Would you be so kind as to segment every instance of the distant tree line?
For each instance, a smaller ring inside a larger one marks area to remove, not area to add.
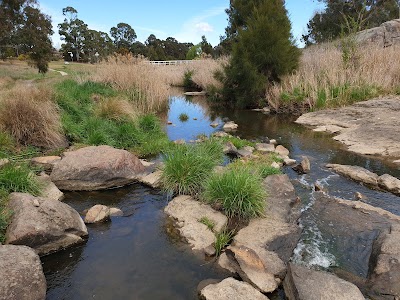
[[[214,49],[204,36],[199,44],[177,42],[176,38],[170,37],[164,40],[159,39],[152,33],[143,44],[138,40],[135,30],[128,24],[122,22],[111,28],[109,33],[91,29],[85,22],[78,17],[78,11],[69,5],[63,9],[64,21],[58,25],[58,31],[63,42],[60,51],[65,60],[81,62],[96,62],[115,52],[123,54],[143,55],[151,60],[175,60],[194,59],[205,55],[214,56]],[[56,50],[52,47],[51,38],[53,32],[51,17],[41,12],[37,0],[0,0],[0,58],[17,57],[27,58],[42,73],[48,72],[48,64]]]

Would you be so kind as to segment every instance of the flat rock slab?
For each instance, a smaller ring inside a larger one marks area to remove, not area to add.
[[[386,97],[360,102],[351,106],[335,109],[328,109],[304,114],[296,120],[296,123],[317,127],[322,126],[335,125],[342,128],[339,135],[335,135],[334,139],[342,143],[348,147],[348,150],[361,154],[400,157],[400,131],[397,129],[400,128],[400,120],[399,116],[400,106],[400,97],[392,96],[394,97]]]
[[[329,273],[321,271],[317,271],[311,270],[305,267],[293,264],[289,264],[288,273],[284,281],[284,286],[286,297],[290,300],[365,300],[364,296],[356,286]]]
[[[62,190],[79,191],[85,191],[106,189],[126,185],[135,181],[144,170],[144,166],[136,156],[127,151],[118,149],[108,146],[92,146],[73,151],[64,153],[62,160],[55,165],[51,174],[51,178],[58,188]]]
[[[25,246],[4,245],[0,245],[0,299],[9,300],[44,300],[46,297],[46,281],[39,256],[30,248]]]
[[[207,300],[245,300],[268,300],[268,297],[261,293],[256,289],[249,284],[244,282],[241,282],[233,278],[228,278],[216,284],[211,284],[202,289],[200,293],[200,299]]]
[[[191,196],[178,196],[169,202],[164,211],[171,217],[177,220],[177,223],[180,234],[187,240],[194,250],[204,250],[215,242],[215,235],[207,226],[199,221],[201,218],[206,217],[215,224],[214,229],[215,232],[219,232],[226,227],[228,220],[226,216],[221,213],[216,211],[209,206],[193,199]]]
[[[87,229],[78,212],[66,204],[58,201],[37,197],[22,193],[11,193],[8,207],[13,213],[10,224],[6,233],[6,244],[23,245],[31,247],[40,255],[45,255],[68,247],[83,242],[83,238],[88,235]]]
[[[275,146],[274,144],[258,143],[255,146],[255,150],[262,153],[267,153],[274,152],[275,150]]]
[[[397,178],[387,174],[386,174],[379,176],[378,183],[379,187],[394,194],[399,195],[400,195],[400,180]]]

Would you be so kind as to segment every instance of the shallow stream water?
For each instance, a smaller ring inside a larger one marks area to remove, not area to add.
[[[204,256],[192,252],[188,246],[177,236],[163,210],[168,200],[165,195],[138,184],[123,188],[99,192],[67,193],[64,201],[80,212],[96,204],[101,204],[121,208],[124,212],[124,217],[114,217],[110,223],[88,226],[89,238],[86,244],[48,256],[42,259],[48,285],[47,299],[196,299],[196,286],[203,279],[228,277],[227,273],[217,267],[213,260],[205,260]],[[165,127],[171,140],[184,139],[188,141],[193,140],[200,134],[209,134],[222,128],[222,118],[228,118],[239,124],[238,136],[249,139],[256,139],[264,137],[274,138],[291,151],[291,157],[300,160],[303,154],[310,158],[312,170],[310,174],[299,176],[288,167],[284,170],[290,177],[303,204],[303,213],[301,223],[304,229],[301,240],[293,258],[297,262],[325,268],[337,267],[362,277],[367,275],[371,240],[371,236],[345,240],[345,244],[340,238],[327,235],[324,226],[333,226],[334,224],[321,224],[310,208],[313,204],[314,182],[319,181],[331,195],[351,200],[357,190],[367,197],[366,202],[400,215],[400,198],[391,194],[371,190],[335,174],[323,167],[328,163],[359,165],[379,174],[387,173],[399,177],[400,171],[383,160],[358,155],[347,152],[327,134],[316,133],[292,122],[294,118],[290,116],[271,116],[251,111],[212,111],[204,98],[177,97],[172,97],[169,111],[160,117],[166,122],[170,121],[174,124]],[[187,122],[179,121],[179,113],[185,113],[190,117]],[[221,123],[216,129],[209,125],[214,121]]]

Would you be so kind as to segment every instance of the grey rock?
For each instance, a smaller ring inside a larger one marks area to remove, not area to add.
[[[0,299],[9,300],[44,300],[46,297],[46,281],[39,256],[30,248],[25,246],[4,245],[0,245]]]
[[[387,174],[384,174],[378,178],[378,183],[379,187],[394,194],[399,195],[400,195],[400,180],[397,178]]]
[[[296,160],[294,159],[288,158],[288,157],[284,159],[284,165],[288,166],[292,166],[292,165],[296,164]]]
[[[256,288],[262,292],[265,293],[273,292],[278,286],[273,275],[267,272],[263,263],[255,251],[245,246],[230,246],[225,251],[235,270],[244,281],[249,283]]]
[[[331,169],[335,172],[339,174],[349,178],[357,182],[360,182],[373,187],[377,187],[378,185],[378,175],[364,168],[357,166],[342,165],[336,164],[327,164],[326,167]]]
[[[236,273],[236,271],[234,263],[230,260],[225,252],[224,252],[219,256],[218,260],[218,264],[220,267],[229,271],[232,273]]]
[[[358,288],[353,284],[341,279],[334,275],[326,272],[310,270],[308,268],[290,263],[289,265],[288,272],[283,284],[286,296],[290,300],[322,300],[320,299],[329,300],[364,300],[365,298]]]
[[[219,126],[219,123],[218,122],[214,122],[209,125],[214,128],[215,128]]]
[[[226,142],[223,146],[223,153],[226,154],[232,154],[237,155],[237,151],[238,151],[236,147],[232,144],[234,143],[227,141],[229,142]]]
[[[300,164],[292,168],[300,174],[305,174],[309,173],[311,169],[311,165],[309,160],[308,157],[304,156]]]
[[[9,162],[9,160],[7,159],[0,159],[0,169],[4,166],[8,164]]]
[[[89,209],[85,217],[84,223],[88,224],[97,223],[108,221],[110,218],[110,208],[106,206],[102,205],[95,205]]]
[[[159,188],[161,185],[161,181],[162,171],[160,170],[158,170],[154,172],[147,175],[138,177],[138,181],[153,188]]]
[[[134,182],[144,170],[144,167],[138,158],[128,151],[116,149],[109,146],[92,146],[73,151],[64,153],[62,160],[56,164],[51,174],[51,178],[58,188],[62,190],[98,190],[122,186]]]
[[[400,19],[396,19],[394,20],[388,21],[384,23],[380,26],[358,32],[356,36],[357,42],[363,45],[369,44],[373,44],[382,47],[386,47],[400,44]]]
[[[41,175],[37,177],[38,181],[42,184],[42,191],[41,195],[44,199],[45,198],[57,201],[61,201],[64,197],[64,195],[51,180],[50,176],[44,173],[41,173]]]
[[[289,156],[289,152],[290,153],[288,149],[287,149],[283,146],[282,145],[278,145],[275,150],[276,153],[284,157],[285,157]]]
[[[223,131],[219,131],[214,133],[213,132],[213,136],[218,138],[223,137],[231,136],[229,134]]]
[[[180,233],[188,242],[194,250],[200,250],[202,251],[215,242],[215,237],[214,233],[210,231],[206,225],[198,221],[202,218],[205,217],[214,222],[214,232],[220,232],[227,224],[227,217],[221,213],[216,211],[209,206],[193,199],[191,196],[178,196],[169,202],[169,203],[164,210],[169,216],[177,220],[177,224]]]
[[[255,146],[255,149],[259,152],[263,153],[267,153],[274,152],[275,150],[275,146],[272,144],[261,143],[257,143]]]
[[[400,118],[397,116],[400,109],[400,97],[396,96],[388,96],[360,102],[353,105],[337,109],[328,109],[304,114],[295,121],[298,123],[314,127],[319,126],[335,125],[341,127],[340,133],[332,138],[347,146],[349,151],[367,155],[376,155],[396,157],[400,157],[400,131],[397,129],[400,128]]]
[[[45,156],[43,157],[36,157],[31,159],[31,163],[32,165],[42,167],[47,172],[51,172],[55,164],[59,162],[61,159],[61,157],[59,156]]]
[[[237,154],[238,156],[244,158],[248,158],[252,156],[253,151],[249,151],[247,148],[247,150],[243,148],[239,150],[238,149]]]
[[[179,140],[175,140],[174,143],[175,144],[179,145],[183,145],[187,143],[186,142],[185,139],[177,139]]]
[[[264,295],[257,290],[248,283],[238,281],[232,278],[228,278],[216,284],[210,284],[201,290],[200,295],[200,299],[207,300],[244,300],[242,299],[251,300],[268,300],[268,297]]]
[[[6,244],[25,245],[31,247],[40,255],[48,254],[82,242],[88,234],[86,226],[78,213],[72,208],[63,202],[38,197],[34,197],[28,194],[18,193],[11,193],[8,207],[13,213],[10,224],[7,229],[6,236]]]
[[[232,121],[225,123],[223,127],[223,129],[225,132],[229,132],[237,130],[238,126],[238,124],[237,124]]]

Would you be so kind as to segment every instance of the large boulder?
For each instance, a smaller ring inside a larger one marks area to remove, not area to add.
[[[199,202],[188,196],[178,196],[169,202],[165,209],[166,214],[175,219],[180,233],[188,242],[194,250],[200,250],[204,251],[215,242],[215,235],[206,225],[200,222],[203,217],[214,223],[213,232],[221,232],[226,226],[228,221],[227,217],[221,213],[213,209],[208,205]]]
[[[357,42],[361,44],[374,44],[379,46],[383,48],[397,44],[400,44],[400,19],[396,19],[394,20],[388,21],[384,23],[380,26],[358,32],[356,36]]]
[[[378,186],[378,175],[364,168],[357,166],[344,165],[336,164],[327,164],[326,167],[331,169],[335,172],[339,174],[349,178],[357,182],[359,182],[365,184],[369,186],[376,187]]]
[[[46,281],[39,257],[31,248],[24,246],[4,245],[0,245],[0,299],[9,300],[44,300],[46,296]]]
[[[28,194],[20,193],[11,193],[8,207],[13,213],[10,224],[6,233],[6,244],[23,245],[31,247],[40,255],[45,255],[76,244],[83,242],[88,233],[85,225],[78,212],[66,204],[59,201],[37,197]]]
[[[227,278],[220,282],[220,283],[208,285],[200,291],[200,299],[207,300],[244,300],[242,299],[251,300],[268,300],[268,297],[261,293],[256,289],[249,284],[244,282],[241,282],[233,278]]]
[[[86,190],[99,190],[122,186],[134,182],[144,170],[144,166],[136,156],[127,151],[118,149],[108,146],[92,146],[73,151],[64,153],[62,160],[55,165],[51,175],[52,181],[62,190],[69,190],[73,191]]]
[[[311,270],[303,266],[293,264],[289,264],[288,273],[284,281],[284,288],[286,296],[289,300],[322,300],[320,299],[329,300],[363,300],[365,299],[363,295],[357,287],[351,283],[341,279],[334,275],[326,272]]]

